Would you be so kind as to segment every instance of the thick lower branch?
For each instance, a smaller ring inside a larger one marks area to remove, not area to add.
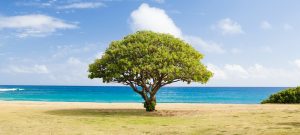
[[[131,81],[129,84],[134,91],[139,94],[142,95],[142,91],[139,91],[136,86],[135,87]]]

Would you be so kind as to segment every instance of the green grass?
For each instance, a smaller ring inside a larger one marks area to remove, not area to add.
[[[142,109],[98,109],[94,107],[90,108],[75,108],[53,107],[33,105],[29,106],[9,105],[0,104],[1,109],[0,114],[0,134],[7,135],[23,134],[26,135],[38,135],[43,134],[47,135],[51,134],[60,135],[87,135],[110,134],[159,134],[163,135],[168,134],[214,134],[225,135],[229,134],[242,135],[264,134],[269,135],[279,134],[296,135],[300,133],[300,105],[221,105],[201,106],[195,110],[162,110],[151,113],[146,112]]]

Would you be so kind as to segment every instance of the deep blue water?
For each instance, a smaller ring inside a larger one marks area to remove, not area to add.
[[[50,101],[79,102],[142,102],[142,98],[137,94],[132,91],[130,87],[123,87],[101,86],[14,86],[0,85],[0,100],[32,101]],[[186,103],[226,103],[249,104],[255,104],[260,103],[263,99],[267,98],[271,94],[277,92],[285,88],[281,87],[164,87],[158,92],[157,97],[158,102]]]

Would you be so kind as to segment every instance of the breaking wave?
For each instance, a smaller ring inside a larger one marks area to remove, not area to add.
[[[18,91],[23,90],[25,89],[17,88],[0,88],[0,92],[7,91]]]

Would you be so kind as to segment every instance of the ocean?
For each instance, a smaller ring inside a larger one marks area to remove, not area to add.
[[[99,102],[104,103],[137,102],[143,102],[142,98],[137,94],[129,87],[113,86],[31,86],[9,85],[0,85],[0,100],[13,101],[36,101],[59,102]],[[157,102],[162,103],[209,103],[232,104],[257,104],[270,95],[284,89],[284,87],[164,87],[157,93]]]

